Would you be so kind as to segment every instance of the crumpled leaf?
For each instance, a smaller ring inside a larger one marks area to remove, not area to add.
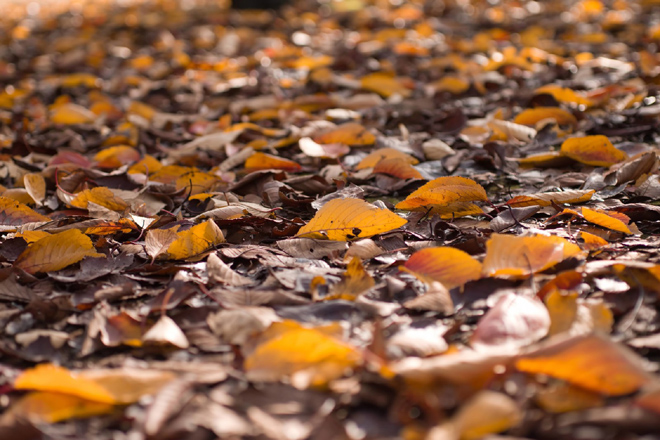
[[[342,377],[348,369],[357,367],[362,361],[360,352],[354,347],[336,338],[341,331],[341,327],[337,323],[324,327],[310,328],[304,327],[294,321],[274,322],[264,333],[259,344],[254,351],[246,357],[244,365],[249,380],[258,381],[275,381],[287,376],[298,375],[297,379],[292,377],[293,384],[301,388],[326,386],[330,381]]]
[[[524,277],[551,267],[567,258],[579,255],[581,251],[578,246],[559,237],[553,236],[544,236],[540,235],[524,237],[500,234],[492,234],[486,245],[487,249],[483,264],[483,275],[488,276],[501,276]]]
[[[589,136],[569,138],[563,142],[560,151],[561,154],[579,162],[592,166],[609,167],[619,162],[623,161],[628,157],[625,153],[615,148],[607,137],[602,135]]]
[[[105,254],[97,253],[90,238],[77,229],[71,229],[45,237],[32,244],[19,256],[14,264],[25,271],[32,274],[59,270],[64,268],[81,260],[85,257],[105,257]]]
[[[326,203],[316,214],[309,223],[300,229],[297,236],[312,238],[326,238],[331,240],[346,241],[358,238],[363,238],[386,232],[403,226],[407,221],[387,209],[379,208],[360,199],[350,198],[334,199]]]
[[[414,253],[401,268],[410,272],[424,280],[435,281],[440,282],[448,289],[464,285],[466,282],[480,278],[482,269],[481,263],[473,258],[465,252],[455,248],[449,247],[433,247],[420,250]]]
[[[200,256],[209,249],[225,241],[224,235],[220,229],[212,219],[192,227],[188,230],[177,233],[178,237],[175,241],[171,243],[167,250],[167,256],[171,259],[186,259]]]

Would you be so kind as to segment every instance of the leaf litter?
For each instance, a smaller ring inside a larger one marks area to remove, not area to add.
[[[226,1],[115,1],[12,2],[2,7],[0,66],[0,438],[204,438],[473,439],[497,435],[513,438],[640,438],[658,433],[659,378],[660,209],[658,103],[660,9],[648,1],[500,2],[343,0],[323,3],[299,0],[272,11],[230,10]]]

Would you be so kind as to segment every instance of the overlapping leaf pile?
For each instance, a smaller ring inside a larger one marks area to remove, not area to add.
[[[11,2],[0,16],[0,305],[0,438],[176,438],[345,438],[473,439],[504,432],[517,438],[637,438],[660,430],[659,353],[660,236],[659,79],[660,7],[654,1],[504,2],[346,0],[320,3],[302,0],[274,12],[229,11],[223,2],[158,0],[139,2],[45,2]]]

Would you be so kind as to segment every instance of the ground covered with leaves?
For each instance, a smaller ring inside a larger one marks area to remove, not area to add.
[[[652,439],[660,429],[660,362],[659,165],[660,6],[652,1],[375,1],[294,2],[277,12],[229,11],[223,2],[159,2],[9,3],[0,24],[0,439],[174,439],[252,438],[259,439],[444,439],[507,438]]]

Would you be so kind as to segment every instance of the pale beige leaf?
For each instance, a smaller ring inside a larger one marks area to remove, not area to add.
[[[254,284],[254,281],[236,272],[219,258],[215,252],[209,255],[207,262],[207,268],[208,276],[216,282],[234,286],[244,286]]]
[[[178,225],[169,229],[158,229],[148,230],[145,239],[145,251],[152,259],[156,259],[160,255],[167,251],[167,250],[172,243],[179,238],[177,231],[179,227]]]
[[[46,183],[44,178],[41,174],[35,173],[30,173],[23,176],[23,181],[25,188],[29,194],[38,206],[41,206],[46,196]]]

